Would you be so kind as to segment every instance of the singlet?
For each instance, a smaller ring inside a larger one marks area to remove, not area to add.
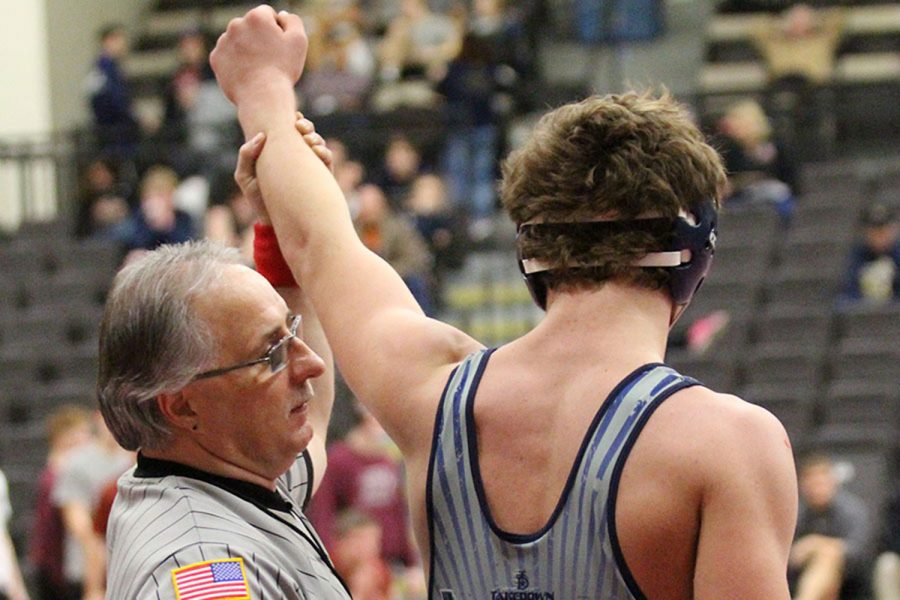
[[[305,451],[285,475],[277,480],[275,492],[249,483],[213,475],[173,462],[152,459],[139,455],[137,467],[120,478],[107,533],[109,564],[106,599],[190,600],[196,594],[203,597],[270,598],[297,600],[309,598],[349,599],[349,595],[337,574],[318,536],[302,511],[311,493],[312,465]],[[207,577],[210,589],[188,591],[195,581],[178,578],[190,569],[191,578]],[[242,588],[241,593],[213,595],[230,583]]]
[[[645,598],[625,563],[615,532],[615,499],[619,479],[629,453],[647,420],[659,405],[675,392],[698,383],[661,364],[648,364],[637,369],[618,384],[598,410],[586,434],[557,505],[546,525],[538,531],[527,535],[507,533],[498,527],[490,515],[479,469],[473,407],[476,390],[493,349],[470,354],[451,374],[438,409],[429,467],[426,499],[430,539],[429,599],[434,600],[577,600],[581,599],[630,600]],[[521,489],[521,502],[528,502],[529,489]]]

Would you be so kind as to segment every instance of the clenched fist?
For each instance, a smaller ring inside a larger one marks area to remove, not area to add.
[[[292,90],[303,71],[308,47],[308,40],[301,18],[285,12],[277,13],[269,6],[260,6],[248,12],[244,17],[233,19],[219,39],[210,57],[210,61],[220,86],[227,97],[238,106]]]

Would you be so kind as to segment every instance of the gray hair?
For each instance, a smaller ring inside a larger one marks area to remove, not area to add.
[[[119,444],[126,449],[159,448],[170,439],[171,430],[156,401],[159,394],[181,390],[215,355],[218,343],[207,322],[196,312],[193,300],[210,289],[229,265],[242,264],[237,250],[206,241],[164,246],[148,253],[121,270],[116,277],[106,303],[100,333],[97,393],[101,412],[109,429]]]

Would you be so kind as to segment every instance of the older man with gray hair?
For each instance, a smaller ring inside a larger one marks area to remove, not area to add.
[[[258,272],[243,265],[238,252],[205,241],[159,248],[124,268],[117,276],[107,302],[100,335],[99,401],[104,418],[120,446],[138,451],[137,466],[120,478],[107,532],[109,555],[107,598],[350,598],[303,509],[325,472],[325,436],[334,398],[331,354],[317,320],[281,256],[274,233],[263,212],[256,227],[255,254]],[[317,153],[329,165],[330,155],[317,137]]]

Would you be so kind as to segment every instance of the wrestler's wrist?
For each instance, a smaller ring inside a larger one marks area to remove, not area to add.
[[[258,222],[254,226],[254,239],[253,250],[254,262],[259,273],[274,287],[297,287],[298,285],[280,249],[273,226]]]
[[[296,117],[297,103],[296,95],[287,78],[264,78],[244,86],[243,91],[236,99],[239,120],[246,130],[251,129],[258,131],[264,131],[270,128],[274,120],[284,121],[292,125]]]

